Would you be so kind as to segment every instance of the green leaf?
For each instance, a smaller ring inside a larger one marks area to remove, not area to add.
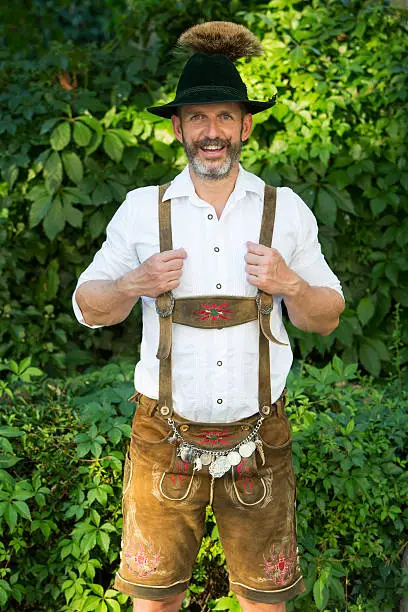
[[[47,120],[42,124],[40,132],[41,135],[48,132],[49,131],[54,127],[54,125],[60,121],[60,117],[55,117]]]
[[[59,262],[57,259],[53,259],[48,266],[47,271],[47,278],[46,295],[47,301],[53,300],[56,296],[58,291],[59,285]]]
[[[375,376],[378,376],[381,370],[381,362],[378,353],[370,344],[366,342],[362,338],[361,342],[359,352],[360,361],[369,373]]]
[[[42,221],[49,210],[51,205],[52,200],[52,196],[44,190],[44,195],[33,203],[30,209],[29,219],[29,223],[30,227],[34,227]]]
[[[84,147],[88,145],[90,141],[92,136],[92,132],[83,122],[79,121],[75,121],[74,124],[73,133],[74,139],[78,146]]]
[[[100,597],[96,596],[97,595],[93,595],[91,596],[86,598],[84,607],[80,608],[82,612],[91,612],[92,610],[96,610],[101,600]]]
[[[121,610],[120,604],[116,600],[112,599],[106,599],[106,604],[107,604],[109,609],[113,612],[120,612]]]
[[[62,181],[63,174],[63,170],[62,163],[60,156],[55,150],[48,158],[43,171],[45,182],[46,187],[49,193],[53,194],[59,187]]]
[[[108,156],[115,162],[119,163],[122,157],[124,149],[124,146],[120,138],[115,134],[109,131],[104,138],[104,149]]]
[[[59,151],[65,148],[69,144],[71,137],[71,129],[69,121],[64,121],[57,126],[53,131],[50,138],[50,143],[52,147],[55,151]]]
[[[66,221],[73,227],[79,228],[82,227],[83,219],[83,214],[81,211],[74,207],[69,203],[64,201],[64,216]]]
[[[17,516],[18,518],[17,512],[12,503],[8,503],[6,508],[5,509],[4,514],[4,518],[9,526],[10,532],[13,532],[15,528],[17,521]]]
[[[370,202],[370,205],[372,213],[374,217],[380,214],[386,207],[388,202],[387,201],[385,197],[385,196],[374,197]]]
[[[366,297],[361,299],[357,308],[357,314],[360,321],[364,325],[370,320],[374,313],[375,309],[373,304],[370,298]]]
[[[106,553],[108,552],[110,544],[110,538],[108,533],[101,531],[98,533],[97,540],[98,544],[102,550]]]
[[[21,437],[25,435],[25,432],[21,430],[14,427],[4,426],[5,427],[0,427],[0,436],[2,436],[8,438],[14,438]]]
[[[0,468],[8,468],[13,466],[22,459],[19,458],[11,455],[4,454],[0,454]]]
[[[98,237],[104,230],[106,226],[106,221],[104,216],[101,211],[97,211],[90,217],[89,224],[89,228],[92,238]]]
[[[53,201],[50,209],[43,222],[43,227],[46,234],[48,238],[52,241],[64,228],[65,224],[65,220],[62,206],[60,197],[56,196]]]
[[[340,190],[333,186],[326,183],[325,188],[333,197],[336,201],[339,208],[344,211],[354,215],[356,214],[355,208],[351,198],[348,192],[344,189]]]
[[[316,605],[319,610],[323,610],[325,608],[329,598],[329,594],[321,577],[314,583],[313,590],[313,595]]]
[[[174,152],[172,148],[168,145],[160,141],[153,140],[150,144],[157,155],[167,162],[171,162],[174,157]]]
[[[17,179],[19,174],[19,168],[14,164],[10,164],[3,172],[4,178],[7,183],[8,183],[10,191],[13,187]]]
[[[319,221],[330,227],[334,227],[336,220],[337,208],[337,204],[334,198],[325,188],[321,187],[318,191],[316,205],[314,210]]]
[[[75,183],[79,183],[83,178],[83,165],[81,160],[77,154],[73,152],[63,152],[62,155],[62,159],[66,173],[71,180]]]
[[[18,512],[22,517],[27,519],[31,521],[31,516],[29,508],[27,504],[23,501],[13,501],[13,505],[14,505]]]

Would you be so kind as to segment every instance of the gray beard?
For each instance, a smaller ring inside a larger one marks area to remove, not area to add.
[[[239,161],[242,148],[242,141],[240,140],[237,144],[225,143],[227,148],[226,153],[226,159],[215,166],[214,163],[207,163],[199,158],[197,152],[200,147],[198,143],[190,143],[183,142],[184,151],[193,170],[201,179],[214,181],[222,179],[228,176],[235,164]],[[210,142],[205,143],[210,145]]]

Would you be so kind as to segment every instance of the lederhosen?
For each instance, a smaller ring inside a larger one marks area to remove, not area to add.
[[[257,434],[264,418],[272,412],[269,341],[282,345],[273,335],[270,328],[270,316],[273,306],[273,296],[258,289],[257,297],[219,296],[202,296],[182,298],[174,298],[172,292],[162,293],[156,300],[156,310],[159,316],[160,326],[160,336],[157,357],[160,361],[158,413],[161,419],[166,419],[173,433],[169,441],[178,445],[178,454],[184,462],[194,463],[194,469],[199,470],[204,465],[209,465],[209,472],[214,478],[223,476],[231,467],[240,463],[243,457],[250,457],[257,449],[263,458],[262,443]],[[249,322],[259,320],[259,363],[258,386],[259,417],[251,432],[242,439],[233,438],[231,444],[221,450],[209,450],[187,440],[173,421],[172,376],[172,323],[208,329],[219,329]],[[272,242],[276,205],[276,188],[265,185],[264,203],[259,243],[269,247]],[[172,250],[171,209],[171,200],[162,201],[164,194],[169,185],[160,185],[158,202],[159,213],[160,252]],[[223,311],[224,303],[228,303],[228,311]]]

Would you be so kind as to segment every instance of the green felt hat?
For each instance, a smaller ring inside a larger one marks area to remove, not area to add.
[[[249,100],[246,86],[233,62],[240,57],[248,57],[262,54],[263,50],[257,38],[245,27],[228,22],[208,22],[191,28],[180,37],[178,44],[192,48],[195,52],[189,59],[184,67],[178,83],[175,100],[164,105],[149,107],[148,111],[161,117],[168,118],[177,113],[177,109],[183,105],[206,104],[224,102],[237,102],[244,103],[249,113],[254,114],[272,107],[276,101],[275,97],[265,102]]]

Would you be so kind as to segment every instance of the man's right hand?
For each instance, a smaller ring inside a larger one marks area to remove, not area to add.
[[[186,251],[182,248],[156,253],[150,257],[136,269],[129,272],[116,281],[116,287],[118,291],[122,292],[130,297],[136,297],[145,296],[155,298],[163,293],[174,289],[179,286],[184,260],[187,256]]]

